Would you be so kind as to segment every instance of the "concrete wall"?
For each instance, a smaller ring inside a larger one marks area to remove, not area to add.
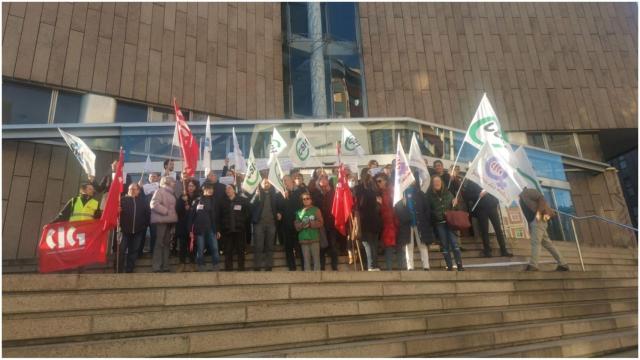
[[[108,3],[94,2],[88,3],[2,3],[3,37],[3,76],[141,101],[154,104],[170,105],[174,95],[182,107],[226,117],[251,118],[283,118],[282,49],[280,3]]]
[[[637,5],[633,3],[359,3],[369,117],[409,116],[465,129],[485,90],[505,129],[511,131],[620,128],[637,128]]]
[[[604,173],[595,175],[586,173],[567,172],[567,178],[571,185],[572,199],[578,216],[598,215],[626,225],[633,225],[625,201],[617,174],[617,170],[612,168]],[[606,245],[619,247],[636,246],[636,237],[629,231],[613,225],[597,220],[580,220],[575,222],[579,240],[583,244],[594,246]]]

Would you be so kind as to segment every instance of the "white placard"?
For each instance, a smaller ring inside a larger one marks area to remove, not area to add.
[[[376,167],[378,168],[373,168],[369,170],[369,173],[372,177],[383,171],[385,169],[382,167]]]
[[[268,162],[268,160],[266,159],[256,159],[256,165],[259,171],[265,170],[269,169]]]
[[[159,186],[159,183],[157,182],[153,183],[143,184],[143,190],[145,194],[147,196],[158,190]]]
[[[225,185],[233,185],[235,184],[235,180],[233,176],[225,176],[219,178],[219,182]]]

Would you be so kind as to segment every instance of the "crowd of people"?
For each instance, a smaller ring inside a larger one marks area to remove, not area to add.
[[[179,257],[178,271],[246,271],[245,257],[247,245],[252,245],[253,253],[252,271],[271,271],[274,266],[274,249],[277,242],[283,245],[288,270],[320,271],[326,269],[327,257],[332,270],[338,270],[339,255],[347,255],[351,265],[360,253],[364,270],[379,271],[378,254],[384,254],[384,270],[400,269],[415,270],[414,249],[418,248],[423,270],[430,270],[429,245],[438,244],[448,271],[465,271],[457,231],[448,224],[446,213],[454,209],[466,209],[477,222],[485,257],[493,257],[489,239],[489,221],[495,231],[502,256],[512,256],[507,248],[498,210],[498,200],[471,181],[463,181],[457,167],[448,173],[439,159],[434,162],[428,186],[421,186],[419,178],[404,192],[402,200],[393,205],[393,165],[380,166],[374,159],[358,175],[345,168],[354,203],[348,236],[344,236],[336,227],[332,211],[337,177],[334,170],[315,168],[308,182],[297,168],[283,178],[284,193],[276,191],[263,172],[259,188],[252,195],[241,190],[242,174],[235,174],[226,159],[221,176],[233,176],[235,183],[221,184],[215,171],[210,171],[202,183],[184,173],[175,173],[173,160],[165,160],[162,172],[153,172],[135,184],[128,175],[122,192],[119,229],[113,238],[114,250],[117,254],[114,266],[117,272],[133,272],[137,260],[146,251],[152,253],[152,272],[171,272],[169,258],[173,254]],[[539,244],[548,249],[558,263],[557,271],[569,271],[567,264],[549,239],[546,230],[548,222],[554,213],[537,190],[525,189],[521,195],[520,203],[531,230],[532,254],[527,270],[537,270]],[[111,173],[98,182],[92,176],[80,188],[80,194],[70,200],[54,221],[82,221],[100,217],[101,206],[95,195],[108,191],[115,172],[115,161]]]

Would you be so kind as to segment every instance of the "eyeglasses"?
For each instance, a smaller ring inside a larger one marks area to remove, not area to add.
[[[307,200],[311,200],[311,198],[307,197],[303,197],[302,199],[303,201]]]

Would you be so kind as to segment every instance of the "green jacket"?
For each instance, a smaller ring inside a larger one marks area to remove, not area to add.
[[[441,189],[441,191],[437,192],[430,188],[426,195],[429,206],[431,210],[431,217],[433,223],[440,223],[446,220],[445,215],[446,211],[452,210],[453,206],[452,207],[453,195],[445,188]]]

